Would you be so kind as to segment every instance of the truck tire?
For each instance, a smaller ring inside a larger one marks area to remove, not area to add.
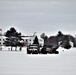
[[[59,52],[57,51],[55,51],[55,54],[59,54]]]
[[[31,54],[31,51],[27,50],[27,54]]]

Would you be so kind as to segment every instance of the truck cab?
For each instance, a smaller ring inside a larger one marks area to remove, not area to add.
[[[33,45],[29,45],[27,48],[27,54],[38,54],[40,50],[40,47],[36,44],[31,44]]]

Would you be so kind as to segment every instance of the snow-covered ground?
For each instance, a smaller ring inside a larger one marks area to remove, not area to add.
[[[43,54],[32,55],[32,54],[30,55],[26,54],[26,48],[22,48],[24,49],[20,52],[21,51],[10,51],[10,50],[8,51],[6,47],[5,49],[2,50],[4,51],[0,51],[0,75],[76,75],[76,48],[71,48],[70,50],[66,50],[61,48],[58,49],[60,53],[61,54],[49,54],[41,55]]]

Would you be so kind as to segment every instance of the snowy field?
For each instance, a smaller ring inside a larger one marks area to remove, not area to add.
[[[40,54],[34,55],[30,54],[32,55],[27,55],[26,52],[26,48],[22,48],[24,49],[20,52],[21,51],[8,51],[7,48],[2,51],[0,51],[0,75],[76,75],[76,49],[74,48],[69,49],[71,50],[65,50],[61,48],[58,49],[60,53],[61,54],[46,54],[44,55]]]

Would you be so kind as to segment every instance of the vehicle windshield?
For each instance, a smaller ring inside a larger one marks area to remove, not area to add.
[[[37,49],[37,46],[31,46],[28,48],[33,49]]]

